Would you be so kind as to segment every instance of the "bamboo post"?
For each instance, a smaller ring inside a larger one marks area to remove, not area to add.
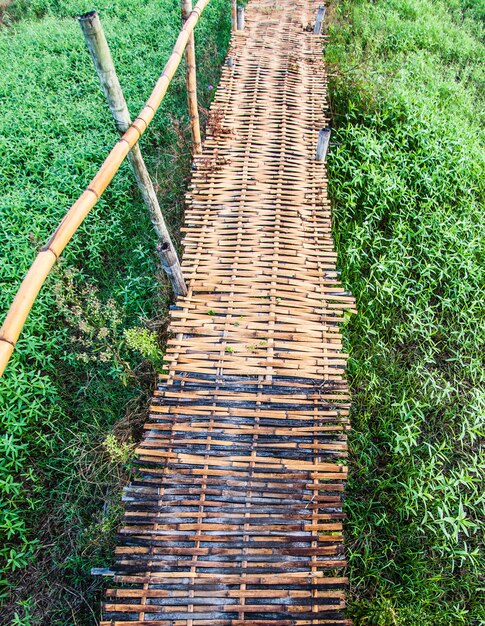
[[[320,130],[318,138],[316,154],[316,160],[321,162],[325,161],[328,150],[331,132],[331,129],[328,127]]]
[[[193,150],[194,155],[202,153],[202,146],[197,96],[196,68],[195,49],[195,42],[194,35],[192,32],[185,50],[186,74],[186,83],[191,130]],[[192,0],[182,0],[181,4],[182,22],[185,23],[192,11]]]
[[[106,97],[118,131],[122,134],[126,132],[132,123],[131,119],[101,22],[96,10],[79,16],[78,20],[102,87]],[[170,280],[174,291],[176,295],[187,295],[187,290],[178,258],[161,210],[154,187],[141,153],[138,143],[132,148],[128,156],[136,181],[149,212],[152,223],[162,245],[157,247],[162,265]]]
[[[323,28],[323,24],[326,11],[326,7],[324,6],[319,6],[317,13],[314,29],[314,34],[318,35],[322,34]]]
[[[237,0],[231,0],[231,20],[232,30],[233,32],[237,30]]]
[[[306,31],[307,29],[308,31],[308,25],[307,12],[303,9],[302,8],[301,14],[300,21],[302,29]]]
[[[148,127],[165,96],[169,85],[179,65],[190,35],[198,21],[202,12],[211,0],[199,0],[178,36],[171,54],[145,105],[133,123],[111,150],[93,178],[83,192],[70,208],[57,228],[35,259],[20,286],[0,330],[0,376],[2,375],[11,356],[19,336],[39,292],[50,270],[90,211],[96,204],[114,177],[124,160]]]
[[[245,27],[245,10],[244,6],[238,6],[237,9],[237,30],[239,31],[243,31]]]

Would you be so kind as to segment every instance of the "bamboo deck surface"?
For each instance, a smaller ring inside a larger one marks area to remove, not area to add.
[[[348,625],[343,613],[345,588],[341,498],[346,477],[345,463],[349,400],[344,375],[345,362],[338,324],[354,305],[352,297],[342,291],[336,270],[324,165],[314,160],[319,128],[325,126],[325,74],[322,62],[322,39],[302,27],[313,23],[319,4],[313,0],[251,0],[246,9],[246,30],[233,36],[229,54],[235,65],[224,68],[211,113],[203,153],[196,158],[188,200],[183,268],[189,291],[172,312],[171,335],[166,355],[169,371],[161,380],[137,455],[138,473],[126,492],[126,512],[117,547],[114,584],[107,592],[102,625],[239,626]]]

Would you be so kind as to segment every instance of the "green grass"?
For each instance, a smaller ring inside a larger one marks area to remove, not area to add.
[[[104,196],[81,227],[38,298],[0,386],[0,563],[1,624],[92,625],[98,612],[99,582],[90,578],[90,567],[110,565],[113,534],[120,515],[119,489],[129,476],[131,453],[154,382],[153,364],[161,365],[159,339],[163,342],[170,291],[160,272],[154,252],[155,236],[126,163]],[[0,216],[2,247],[0,267],[0,316],[4,315],[23,276],[40,247],[96,171],[117,137],[75,16],[94,8],[100,12],[131,113],[141,109],[166,61],[180,26],[179,3],[166,0],[121,0],[96,6],[85,0],[19,0],[8,6],[0,24],[0,106]],[[179,72],[159,113],[141,142],[162,206],[177,240],[183,209],[183,194],[190,167],[190,137],[183,72]],[[212,0],[197,29],[200,102],[208,107],[229,35],[230,12],[224,0]]]
[[[482,0],[374,0],[342,0],[333,5],[327,58],[332,75],[330,89],[335,132],[329,162],[330,190],[334,205],[334,232],[344,281],[356,296],[359,313],[344,328],[350,355],[348,374],[353,396],[350,480],[346,503],[351,589],[349,614],[357,624],[442,626],[485,624],[484,579],[485,463],[483,440],[485,433],[485,396],[483,352],[485,334],[484,285],[484,201],[485,161],[484,150],[485,6]]]

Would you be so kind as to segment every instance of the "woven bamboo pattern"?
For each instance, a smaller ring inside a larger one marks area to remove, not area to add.
[[[338,324],[354,306],[353,298],[342,290],[336,269],[324,165],[314,159],[319,130],[328,124],[324,114],[326,82],[322,58],[322,37],[311,32],[319,4],[313,0],[251,0],[246,8],[246,29],[234,35],[212,108],[202,154],[195,158],[187,203],[183,266],[189,294],[178,299],[171,315],[171,334],[166,355],[168,372],[161,379],[137,454],[138,472],[125,494],[126,512],[117,547],[114,583],[107,591],[102,625],[238,626],[349,625],[343,613],[345,589],[341,501],[346,475],[345,463],[349,400],[344,374],[345,362]]]

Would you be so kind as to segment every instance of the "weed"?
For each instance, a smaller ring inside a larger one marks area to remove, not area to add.
[[[155,367],[161,367],[163,363],[163,354],[161,351],[158,339],[157,333],[141,327],[135,327],[123,331],[124,338],[128,347],[133,350],[137,351],[142,357],[148,361]]]
[[[106,436],[103,445],[106,449],[111,461],[115,463],[126,463],[133,457],[134,449],[132,442],[119,442],[113,433],[111,433]]]

